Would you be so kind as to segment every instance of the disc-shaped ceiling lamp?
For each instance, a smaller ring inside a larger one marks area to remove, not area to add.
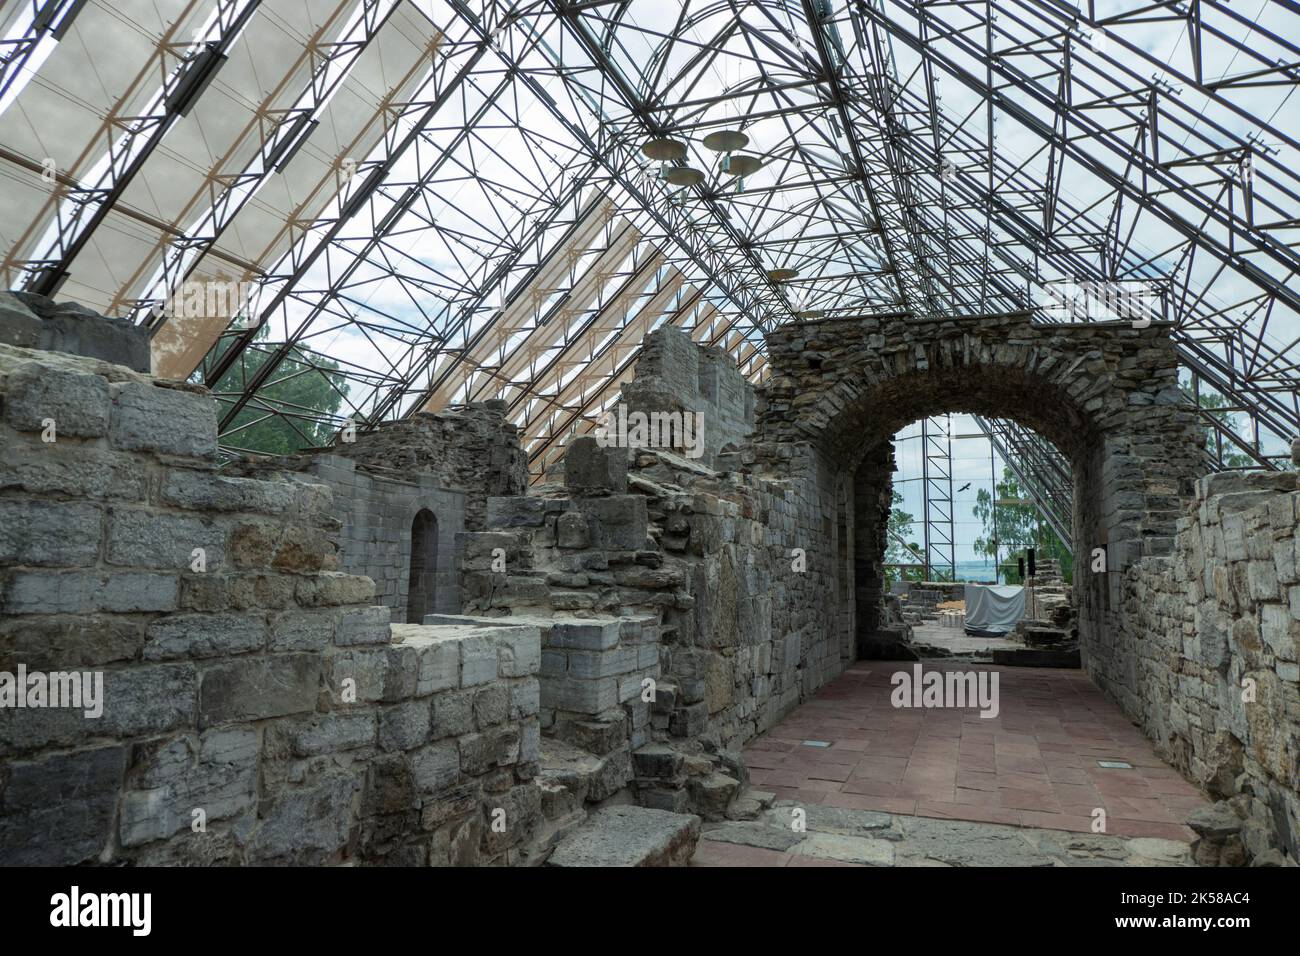
[[[690,167],[669,167],[664,174],[664,179],[671,185],[689,187],[697,185],[704,180],[704,172]]]
[[[798,273],[798,269],[783,267],[769,269],[767,274],[770,279],[775,282],[783,282],[797,277]]]
[[[657,137],[649,140],[642,145],[642,152],[650,159],[661,162],[673,162],[685,159],[688,150],[684,142],[668,137]]]
[[[724,157],[722,163],[722,171],[728,175],[735,177],[745,177],[759,170],[763,164],[761,158],[753,155],[740,153],[732,153]]]
[[[749,141],[748,136],[742,132],[729,130],[719,130],[705,136],[703,142],[705,147],[715,152],[726,153],[745,148]]]

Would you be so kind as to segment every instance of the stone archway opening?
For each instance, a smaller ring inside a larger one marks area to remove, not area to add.
[[[1052,478],[1065,480],[1052,500],[1061,505],[1052,519],[1045,519],[1035,495],[1023,485],[974,416],[953,410],[911,421],[885,439],[867,447],[849,470],[853,523],[854,660],[891,658],[901,635],[911,634],[915,644],[959,654],[982,654],[1018,646],[1006,639],[1005,620],[993,628],[964,632],[966,583],[1031,587],[1023,594],[1025,619],[1043,619],[1056,607],[1062,620],[1068,620],[1067,596],[1054,559],[1061,556],[1069,566],[1073,500],[1079,492],[1069,462],[1054,444],[1035,432],[1024,438],[1050,446]],[[1023,566],[1032,547],[1041,573],[1027,583]],[[984,419],[988,428],[1005,429],[1006,421]],[[952,609],[954,616],[942,616],[943,608]],[[1070,630],[1068,624],[1060,625],[1062,636]]]
[[[407,623],[423,623],[425,615],[436,611],[437,581],[438,525],[436,516],[428,509],[421,509],[412,520],[410,563],[408,586]]]
[[[771,375],[761,397],[754,448],[759,461],[772,475],[805,481],[819,488],[823,517],[834,515],[837,497],[851,487],[855,508],[854,632],[871,627],[871,609],[880,607],[881,589],[859,566],[882,546],[862,530],[888,517],[889,438],[912,420],[953,411],[1015,421],[1052,442],[1069,462],[1074,478],[1072,534],[1077,568],[1093,566],[1078,559],[1099,552],[1105,557],[1097,572],[1076,575],[1074,587],[1084,665],[1092,678],[1117,699],[1133,693],[1136,650],[1118,638],[1122,572],[1140,557],[1168,553],[1184,496],[1190,495],[1200,461],[1194,410],[1184,402],[1176,380],[1178,360],[1166,326],[1111,323],[1045,326],[1023,313],[956,320],[919,320],[903,315],[824,320],[783,326],[767,334]],[[850,635],[844,634],[842,659],[853,659]]]

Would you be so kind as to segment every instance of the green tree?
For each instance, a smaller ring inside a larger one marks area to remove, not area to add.
[[[1039,557],[1056,559],[1060,565],[1062,576],[1067,582],[1072,580],[1073,555],[1047,523],[1043,521],[1034,504],[996,504],[988,489],[979,489],[972,514],[981,521],[983,532],[972,544],[976,553],[997,557],[999,551],[1003,557],[1000,580],[1015,580],[1018,576],[1018,560],[1024,550],[1034,546]],[[1004,465],[1003,478],[996,483],[997,501],[1021,501],[1027,498],[1010,469]]]
[[[337,362],[311,350],[294,347],[257,394],[258,407],[247,406],[237,415],[222,441],[234,447],[266,454],[289,455],[308,447],[331,444],[336,429],[328,423],[310,420],[313,415],[324,417],[337,413],[347,393],[347,382]],[[244,351],[239,360],[219,381],[213,390],[219,394],[240,391],[244,385],[267,361],[275,345],[265,341],[269,326],[263,326],[256,340]],[[278,416],[269,417],[264,405],[291,416],[292,422]]]

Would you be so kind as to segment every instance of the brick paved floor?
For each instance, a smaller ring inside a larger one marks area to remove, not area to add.
[[[913,668],[906,662],[858,662],[744,750],[753,786],[783,798],[844,808],[1089,833],[1095,807],[1105,808],[1107,833],[1118,836],[1154,837],[1191,842],[1195,834],[1182,821],[1207,798],[1158,757],[1146,739],[1081,671],[990,667],[932,661],[923,668],[998,671],[1001,713],[994,719],[981,718],[977,709],[895,709],[890,703],[892,673]],[[1098,760],[1127,761],[1134,769],[1103,769]],[[804,745],[807,740],[830,742],[824,749]]]

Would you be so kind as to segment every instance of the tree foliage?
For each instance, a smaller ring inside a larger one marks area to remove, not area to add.
[[[1016,580],[1018,576],[1018,560],[1029,546],[1035,548],[1039,558],[1054,558],[1059,562],[1063,579],[1072,580],[1073,556],[1050,526],[1041,517],[1033,504],[996,504],[988,489],[979,489],[972,514],[981,521],[983,532],[973,542],[976,553],[996,557],[1002,555],[1000,580]],[[1004,465],[1003,478],[995,484],[997,501],[1021,501],[1028,497],[1009,468]]]
[[[325,417],[337,413],[347,392],[347,380],[338,371],[338,363],[318,353],[295,347],[274,371],[269,382],[258,391],[257,401],[250,403],[237,415],[222,441],[234,447],[266,454],[289,455],[308,447],[332,443],[335,427],[303,417],[313,412]],[[245,350],[238,361],[219,381],[214,389],[218,394],[239,391],[269,358],[274,344],[264,341],[268,326],[263,326],[256,341]],[[292,416],[292,423],[279,416],[266,417],[269,413],[264,405]]]

